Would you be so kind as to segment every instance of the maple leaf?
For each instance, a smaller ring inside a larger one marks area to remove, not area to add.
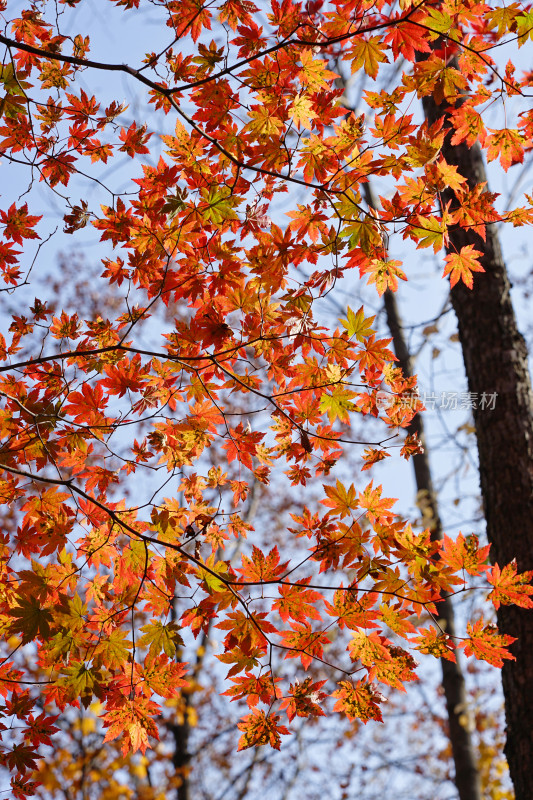
[[[152,135],[151,133],[146,133],[146,124],[138,128],[134,120],[128,129],[122,128],[120,132],[120,138],[123,143],[118,150],[126,153],[132,158],[140,154],[146,154],[150,152],[146,145]]]
[[[101,386],[105,387],[110,394],[115,394],[121,397],[128,391],[141,392],[146,383],[146,379],[143,374],[144,370],[141,367],[141,362],[140,355],[136,354],[131,360],[127,359],[123,359],[119,365],[113,366],[106,366],[105,371],[108,377],[101,381]]]
[[[53,621],[53,616],[50,610],[42,607],[37,598],[30,596],[26,598],[20,597],[16,606],[11,610],[10,615],[12,619],[10,630],[12,634],[21,633],[23,643],[29,642],[38,637],[43,640],[47,640],[50,635],[51,625]]]
[[[289,562],[280,564],[278,548],[274,546],[266,557],[261,550],[253,545],[252,555],[252,559],[245,555],[242,556],[242,561],[243,567],[235,570],[240,573],[248,580],[252,582],[272,581],[282,575],[286,570]]]
[[[419,216],[417,222],[417,227],[412,230],[411,234],[420,248],[433,247],[435,254],[447,243],[448,237],[445,217],[441,220],[432,216],[428,218]]]
[[[229,631],[224,641],[224,646],[228,651],[238,646],[244,654],[249,655],[256,649],[266,649],[267,641],[265,634],[270,633],[277,633],[276,628],[266,620],[267,614],[263,612],[252,612],[248,615],[239,610],[228,614],[226,619],[215,626],[220,629]]]
[[[482,116],[470,103],[465,102],[451,112],[451,120],[455,130],[451,140],[451,145],[457,145],[464,141],[470,146],[473,146],[478,139],[485,139],[485,129]]]
[[[5,225],[4,236],[11,239],[18,244],[22,244],[23,239],[31,239],[40,238],[37,233],[33,229],[43,216],[33,216],[28,214],[28,207],[27,203],[17,209],[14,202],[10,207],[7,212],[0,210],[0,222]]]
[[[502,35],[509,30],[515,18],[521,9],[518,3],[511,3],[508,7],[496,8],[487,13],[486,18],[490,29],[497,28],[500,35]]]
[[[317,602],[324,597],[318,592],[312,589],[306,589],[305,585],[309,583],[311,579],[307,578],[298,583],[290,585],[282,584],[278,589],[280,598],[274,601],[272,608],[278,611],[281,618],[284,622],[288,621],[289,617],[293,619],[297,622],[304,622],[309,619],[320,620],[321,616],[316,606]]]
[[[362,68],[371,78],[375,80],[377,76],[379,68],[379,63],[388,63],[388,59],[384,51],[384,47],[379,36],[374,36],[367,39],[358,36],[347,54],[352,57],[351,68],[352,74]]]
[[[390,603],[382,603],[379,609],[380,617],[384,624],[388,626],[394,633],[407,639],[407,633],[415,633],[415,629],[408,617],[410,616],[408,612]]]
[[[464,185],[466,184],[466,179],[459,172],[457,167],[447,163],[442,157],[433,165],[426,166],[426,175],[434,181],[435,187],[441,191],[448,188],[452,190],[457,194],[461,193]]]
[[[22,677],[23,673],[17,670],[13,669],[13,662],[4,662],[0,667],[0,696],[7,697],[10,692],[12,692],[15,699],[17,697],[16,693],[18,688],[18,680]]]
[[[305,95],[298,94],[288,110],[289,116],[296,124],[299,131],[302,126],[309,129],[313,127],[312,120],[316,118],[317,114],[313,109],[311,99]]]
[[[242,199],[232,194],[230,190],[225,187],[212,186],[207,190],[202,190],[201,195],[204,201],[198,205],[198,210],[206,221],[210,222],[218,226],[222,225],[227,220],[237,219],[235,208],[242,203]]]
[[[197,42],[201,34],[203,28],[211,31],[211,22],[212,14],[210,10],[202,4],[201,0],[180,0],[179,3],[173,4],[169,7],[174,11],[172,18],[167,21],[167,25],[174,28],[178,39],[188,30],[194,42]]]
[[[350,485],[348,491],[345,487],[338,479],[335,486],[322,485],[328,498],[327,500],[321,500],[321,503],[331,509],[333,513],[340,515],[341,519],[348,515],[359,506],[359,500],[354,485]]]
[[[518,43],[521,48],[529,39],[533,39],[533,10],[528,11],[523,11],[515,16],[513,21],[516,26],[516,28],[518,35]]]
[[[467,631],[469,638],[460,645],[464,650],[467,656],[474,655],[477,659],[486,661],[496,667],[503,667],[503,660],[515,660],[515,657],[507,650],[507,646],[516,641],[516,638],[506,634],[500,635],[496,626],[492,623],[486,624],[483,619],[479,619],[473,624],[469,622],[467,625]]]
[[[11,750],[3,753],[3,761],[9,769],[20,774],[24,774],[27,769],[35,770],[37,766],[36,758],[38,757],[37,753],[34,748],[21,743],[22,744],[15,744]]]
[[[94,654],[101,665],[103,663],[111,669],[119,669],[128,657],[128,652],[133,646],[132,642],[126,638],[127,631],[116,629],[110,632],[108,636],[102,636],[95,648]]]
[[[68,234],[74,234],[74,232],[83,228],[87,225],[91,217],[91,214],[88,209],[88,203],[82,199],[79,206],[77,205],[71,206],[71,213],[64,215],[63,220],[65,224],[64,227],[64,232]]]
[[[239,21],[249,25],[252,21],[251,13],[256,12],[259,10],[250,0],[226,0],[221,9],[220,14],[220,22],[227,21],[232,30],[237,30]]]
[[[372,684],[361,679],[355,684],[350,681],[342,681],[338,683],[339,688],[331,695],[338,700],[333,710],[345,713],[350,721],[356,720],[360,720],[365,724],[370,720],[383,721],[379,704],[385,701],[384,697],[380,692],[376,690]]]
[[[60,339],[64,338],[71,339],[77,339],[81,335],[80,330],[80,322],[77,314],[70,316],[63,311],[62,310],[60,318],[53,317],[51,326],[50,327],[50,332],[54,338]]]
[[[252,120],[246,127],[258,140],[270,136],[275,136],[281,133],[283,126],[282,120],[275,116],[269,108],[265,106],[253,106],[248,113]]]
[[[184,677],[187,672],[187,663],[177,663],[174,658],[170,660],[166,654],[154,656],[149,653],[142,670],[138,665],[134,665],[134,669],[139,675],[141,682],[141,688],[145,696],[149,698],[154,694],[164,698],[176,697],[179,693],[179,689],[188,689],[191,683]]]
[[[350,337],[355,336],[358,341],[362,342],[368,337],[375,333],[374,329],[371,327],[375,319],[375,316],[365,318],[363,306],[362,305],[355,314],[349,306],[347,310],[347,319],[345,320],[341,319],[340,321]]]
[[[365,489],[363,493],[359,493],[359,505],[367,510],[367,515],[372,524],[381,521],[386,524],[392,521],[393,515],[389,510],[396,501],[396,499],[382,497],[382,485],[374,488],[372,481]]]
[[[384,370],[386,360],[395,361],[397,357],[386,347],[392,340],[390,339],[376,340],[374,334],[364,340],[364,349],[356,353],[356,358],[359,362],[360,371],[366,370],[375,370],[378,374]],[[372,385],[372,379],[368,382]]]
[[[365,666],[369,668],[373,668],[377,662],[391,660],[389,649],[384,642],[387,641],[377,633],[370,633],[368,634],[363,631],[355,631],[353,637],[348,645],[348,649],[353,660],[359,660]]]
[[[137,645],[141,647],[148,647],[150,655],[155,656],[162,652],[171,657],[175,657],[178,649],[183,646],[183,640],[178,631],[177,625],[173,622],[164,625],[160,620],[157,620],[140,628],[144,635],[137,640]]]
[[[212,553],[205,562],[206,569],[200,569],[199,574],[205,583],[207,591],[215,596],[219,594],[223,595],[228,591],[226,581],[232,579],[233,573],[228,568],[228,564],[223,561],[217,561],[215,553]]]
[[[157,727],[151,716],[160,709],[157,705],[143,697],[136,697],[132,699],[121,698],[117,697],[110,710],[106,712],[102,719],[104,726],[108,728],[102,743],[105,743],[121,736],[123,742],[121,750],[124,757],[129,751],[135,752],[139,749],[143,755],[149,745],[149,736],[159,740]]]
[[[449,254],[445,257],[446,265],[444,269],[443,276],[450,275],[450,286],[453,288],[460,279],[468,288],[472,289],[473,285],[473,272],[484,272],[484,269],[478,260],[484,254],[480,251],[475,249],[472,245],[461,247],[460,253],[453,253]]]
[[[407,280],[405,273],[400,268],[402,261],[376,259],[372,259],[369,264],[360,266],[360,275],[369,275],[368,284],[375,284],[379,296],[381,297],[386,290],[389,289],[394,292],[398,289],[398,278],[405,281]]]
[[[59,183],[67,186],[71,176],[75,171],[74,165],[76,161],[75,157],[65,153],[60,153],[46,158],[40,163],[41,180],[48,180],[53,188]]]
[[[101,424],[106,420],[102,412],[108,403],[108,399],[104,394],[103,388],[100,383],[93,386],[87,383],[82,383],[81,392],[71,392],[68,396],[68,403],[64,407],[65,412],[71,414],[76,421],[94,425]]]
[[[256,455],[259,444],[266,435],[263,433],[250,431],[246,431],[241,422],[235,429],[230,429],[231,438],[224,443],[224,448],[227,454],[227,458],[229,462],[237,460],[250,469],[253,468],[252,456]]]
[[[268,705],[276,698],[281,697],[281,691],[276,685],[280,680],[280,678],[274,678],[269,672],[258,677],[247,671],[244,676],[230,677],[234,685],[221,694],[231,697],[232,701],[245,698],[249,708],[253,708],[260,702],[264,703]]]
[[[379,450],[371,448],[367,448],[364,452],[363,458],[365,462],[364,466],[362,467],[362,471],[366,470],[371,468],[374,464],[379,462],[392,455],[383,450]]]
[[[301,67],[298,76],[303,85],[307,87],[311,92],[315,92],[323,88],[328,88],[330,82],[339,76],[330,70],[328,70],[326,61],[316,58],[311,48],[305,48],[300,53],[300,57]]]
[[[459,571],[465,569],[470,575],[477,575],[489,569],[486,564],[490,548],[490,544],[480,548],[478,537],[473,534],[465,538],[460,532],[455,541],[444,534],[442,547],[440,555],[441,560],[455,571]]]
[[[11,778],[10,784],[13,792],[13,797],[19,800],[25,800],[26,797],[35,795],[40,782],[31,779],[19,773]]]
[[[288,719],[291,723],[295,716],[306,717],[326,716],[319,703],[327,697],[327,693],[319,691],[327,680],[318,681],[313,683],[312,678],[308,677],[301,683],[298,681],[291,685],[289,691],[289,696],[284,699],[280,706],[280,709],[286,709]]]
[[[196,638],[202,629],[205,633],[209,630],[210,622],[216,615],[215,605],[206,599],[200,602],[200,604],[183,612],[181,619],[184,625],[190,628],[195,638]]]
[[[61,730],[53,724],[59,717],[60,715],[48,716],[43,712],[36,718],[31,713],[27,719],[27,727],[23,730],[23,734],[25,741],[29,742],[34,746],[41,744],[52,746],[51,735]]]
[[[418,628],[417,637],[413,637],[412,642],[417,642],[416,649],[423,653],[428,653],[437,658],[444,658],[455,663],[456,659],[454,652],[454,644],[449,635],[431,626],[429,629]]]
[[[102,697],[101,686],[103,682],[103,673],[94,667],[88,666],[85,663],[72,660],[67,666],[62,668],[63,675],[58,679],[57,684],[66,690],[68,696],[74,699],[80,699],[86,709],[90,704],[94,694]]]
[[[533,599],[529,596],[533,594],[533,587],[530,582],[533,578],[533,571],[529,571],[521,573],[517,573],[517,564],[515,559],[511,563],[505,566],[501,570],[496,563],[487,573],[487,581],[495,587],[489,595],[497,611],[501,604],[505,605],[509,605],[513,604],[525,608],[533,608]]]
[[[226,677],[230,678],[240,672],[245,671],[249,671],[260,666],[260,659],[264,652],[263,648],[257,648],[244,653],[240,648],[236,648],[229,650],[222,654],[219,654],[215,657],[223,663],[232,665],[229,669]]]
[[[267,714],[263,711],[257,709],[253,709],[252,713],[243,718],[238,727],[243,733],[239,740],[238,750],[240,751],[253,746],[268,744],[274,749],[279,750],[281,743],[281,735],[288,735],[289,731],[286,727],[278,724],[280,719],[279,715],[271,714]]]
[[[328,635],[325,631],[314,631],[308,623],[289,622],[292,630],[284,632],[282,639],[283,647],[289,650],[284,657],[288,659],[295,658],[300,658],[303,667],[307,670],[312,662],[313,658],[322,658],[323,654],[323,646],[328,645],[330,641]]]
[[[309,234],[312,241],[316,243],[320,234],[326,234],[328,229],[325,223],[327,216],[322,212],[313,211],[309,206],[303,206],[298,203],[297,210],[287,212],[287,216],[292,218],[289,226],[291,230],[297,230],[299,238],[303,238],[304,234]]]
[[[429,52],[431,48],[429,44],[420,35],[420,30],[408,22],[404,22],[400,25],[396,25],[388,29],[384,38],[384,42],[391,45],[393,55],[396,60],[401,53],[408,61],[415,62],[415,48],[420,52]],[[400,0],[400,9],[405,10],[412,5],[411,0]]]
[[[357,393],[344,387],[341,383],[331,389],[331,394],[323,393],[320,399],[320,408],[321,412],[327,412],[330,423],[338,419],[346,424],[349,420],[349,411],[353,411],[357,409],[352,400],[357,397]]]
[[[487,153],[487,157],[489,161],[499,158],[501,165],[506,172],[512,164],[523,163],[524,155],[524,140],[523,135],[520,131],[506,128],[501,130],[489,129],[489,134],[486,139]]]
[[[423,453],[424,449],[422,446],[421,442],[416,434],[409,434],[405,439],[404,443],[400,451],[402,456],[407,459],[414,455]]]
[[[388,650],[390,658],[377,661],[369,671],[369,677],[374,678],[401,691],[406,691],[404,683],[418,679],[415,670],[419,665],[410,653],[399,647],[389,646]]]

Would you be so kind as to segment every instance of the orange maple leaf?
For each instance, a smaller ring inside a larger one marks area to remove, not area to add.
[[[497,611],[502,603],[504,605],[509,605],[513,604],[525,608],[533,608],[533,599],[529,596],[533,595],[533,587],[530,582],[533,578],[533,571],[528,571],[521,573],[517,573],[517,564],[515,559],[501,569],[496,563],[492,568],[487,576],[487,581],[495,587],[489,595]]]
[[[266,714],[263,710],[253,709],[252,713],[243,718],[238,727],[243,733],[239,741],[238,750],[240,751],[253,746],[268,744],[276,750],[280,750],[281,739],[281,735],[288,735],[289,731],[286,727],[278,724],[280,719],[279,715],[271,714]]]
[[[446,265],[444,269],[443,276],[450,275],[450,286],[453,288],[460,279],[468,288],[472,289],[473,285],[473,272],[486,272],[478,260],[484,254],[480,251],[475,249],[473,245],[469,245],[461,248],[460,252],[449,254],[445,257]]]

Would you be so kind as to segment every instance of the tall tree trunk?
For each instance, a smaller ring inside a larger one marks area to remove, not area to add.
[[[477,233],[457,227],[449,232],[448,252],[458,252],[462,246],[472,245],[484,254],[480,260],[485,270],[485,274],[476,274],[472,292],[461,283],[453,288],[451,295],[457,319],[469,389],[479,399],[497,395],[494,407],[478,402],[474,414],[479,457],[480,481],[492,561],[504,565],[516,558],[519,571],[533,570],[533,401],[525,342],[518,329],[510,294],[510,283],[495,227],[489,224],[485,242]],[[516,661],[506,661],[502,674],[507,724],[506,754],[517,800],[531,800],[533,781],[533,612],[503,605],[497,614],[501,632],[518,638],[511,649]],[[471,187],[487,181],[481,147],[468,147],[464,144],[452,146],[448,135],[441,151],[447,162],[456,165]],[[426,118],[430,124],[445,114],[444,108],[437,105],[431,96],[423,99]],[[441,203],[457,205],[457,199],[451,189],[443,192]]]
[[[441,658],[442,680],[449,724],[449,733],[455,769],[455,783],[460,800],[481,800],[480,778],[476,762],[475,752],[469,728],[464,724],[467,708],[467,701],[463,671],[458,657],[456,664]],[[408,429],[408,434],[415,434],[423,444],[424,451],[413,456],[412,461],[420,506],[433,540],[442,540],[443,533],[436,495],[434,490],[429,458],[426,448],[423,421],[421,414],[416,414]],[[400,315],[395,294],[388,289],[384,295],[387,322],[393,341],[394,349],[404,376],[409,377],[413,375],[412,361],[403,332]],[[451,637],[455,636],[455,622],[453,605],[450,597],[446,597],[438,606],[440,624]],[[377,210],[376,202],[369,184],[363,186],[367,204]]]
[[[166,725],[174,740],[174,750],[172,756],[172,762],[179,780],[179,784],[176,791],[176,800],[191,800],[191,785],[189,776],[192,768],[191,761],[193,757],[189,749],[190,737],[189,710],[192,706],[193,696],[189,694],[183,694],[184,705],[182,711],[182,722],[177,722]],[[202,670],[212,621],[210,620],[207,630],[203,632],[196,654],[196,660],[192,674],[193,684],[197,681],[199,674]],[[244,518],[244,522],[251,523],[258,510],[260,498],[260,483],[255,479],[251,487],[248,505]],[[176,621],[177,615],[175,606],[172,606],[172,620]],[[233,559],[239,551],[237,547],[232,555]],[[217,560],[221,552],[217,551]],[[248,778],[244,786],[248,786]]]
[[[467,700],[464,677],[458,653],[456,663],[441,658],[442,680],[449,724],[449,733],[455,769],[455,783],[460,800],[481,800],[480,776],[477,766],[475,752],[469,727],[464,721],[467,717]],[[423,422],[421,415],[417,413],[408,429],[408,433],[417,435],[424,446],[424,452],[414,455],[412,459],[419,502],[426,524],[430,528],[432,540],[442,540],[443,533],[436,495],[434,491],[429,459],[426,449]],[[411,360],[403,334],[395,296],[389,289],[385,294],[385,306],[388,326],[393,337],[394,348],[404,375],[408,376],[412,374]],[[455,620],[452,599],[448,596],[438,605],[439,623],[451,637],[455,637]]]

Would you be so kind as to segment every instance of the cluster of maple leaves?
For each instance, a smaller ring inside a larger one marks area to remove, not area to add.
[[[533,14],[528,5],[490,6],[478,0],[431,2],[348,0],[293,2],[167,0],[158,4],[164,50],[147,53],[141,66],[92,61],[90,36],[70,32],[66,19],[83,0],[60,0],[58,18],[30,3],[13,18],[6,0],[0,0],[3,56],[0,74],[0,156],[61,199],[66,234],[96,229],[109,254],[103,260],[100,291],[121,293],[121,308],[114,318],[79,319],[77,312],[53,308],[53,297],[28,300],[29,275],[46,233],[32,193],[0,209],[0,269],[6,289],[17,292],[21,308],[0,337],[0,496],[16,523],[0,536],[0,624],[5,650],[0,666],[1,728],[20,732],[0,749],[0,762],[11,770],[14,797],[31,795],[36,755],[58,730],[56,722],[67,707],[101,700],[107,740],[121,736],[124,750],[145,750],[158,735],[155,721],[162,702],[187,687],[187,665],[181,662],[182,627],[196,635],[214,625],[224,636],[219,660],[228,667],[228,696],[246,701],[250,710],[240,723],[240,749],[267,743],[278,749],[293,717],[321,716],[329,709],[363,721],[380,720],[381,684],[400,689],[416,677],[414,651],[453,660],[455,647],[501,667],[511,640],[481,618],[469,622],[465,636],[454,642],[438,624],[438,599],[465,587],[470,576],[485,576],[492,602],[532,606],[530,574],[518,575],[514,565],[488,567],[488,550],[474,536],[436,543],[398,518],[378,485],[346,486],[335,478],[335,467],[349,441],[352,414],[379,416],[395,434],[419,409],[415,381],[401,376],[387,340],[377,339],[373,317],[349,309],[339,329],[328,328],[319,315],[321,299],[354,268],[382,293],[406,278],[400,261],[389,259],[386,242],[393,233],[438,253],[453,225],[483,233],[487,222],[532,223],[533,201],[502,213],[483,185],[471,185],[440,153],[446,135],[454,142],[480,143],[507,171],[532,146],[533,112],[523,111],[502,129],[487,128],[484,113],[494,103],[522,95],[533,80],[530,72],[518,78],[511,62],[500,76],[490,52],[501,43],[533,39]],[[245,512],[251,485],[273,479],[297,486],[324,482],[322,509],[302,507],[287,532],[287,553],[261,547]],[[143,121],[129,120],[126,103],[101,101],[85,88],[98,73],[120,73],[149,103],[151,119],[176,117],[175,132],[158,138]],[[346,113],[334,64],[375,79],[383,65],[401,59],[407,64],[393,88],[364,92],[364,113]],[[132,158],[131,188],[96,207],[87,190],[119,153]],[[332,687],[304,675],[313,660],[327,664],[332,629],[347,639],[341,680]],[[444,275],[471,286],[482,253],[470,246],[446,256]],[[430,128],[407,107],[427,94],[450,111],[451,132],[441,119]],[[380,198],[380,211],[365,208],[361,185],[371,178],[393,179],[395,191]],[[386,457],[386,447],[378,441],[363,452],[362,470]],[[286,223],[269,219],[270,205],[289,197]],[[245,540],[237,564],[224,555],[231,539]],[[273,657],[299,661],[291,683]],[[121,14],[142,14],[138,0],[119,0]],[[458,203],[439,212],[439,195],[449,187]],[[37,662],[41,681],[25,671],[24,652]],[[407,436],[401,449],[405,458],[417,452],[418,442]],[[230,411],[235,397],[247,408],[244,420]],[[174,320],[162,329],[157,312],[166,308]],[[385,411],[378,408],[378,391],[391,395]],[[162,471],[166,491],[153,486]],[[73,201],[70,187],[87,195]]]

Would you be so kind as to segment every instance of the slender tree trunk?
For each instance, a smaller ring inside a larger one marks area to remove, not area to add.
[[[174,750],[172,756],[172,762],[178,777],[181,781],[176,791],[176,800],[191,800],[191,786],[189,776],[191,769],[191,763],[192,755],[189,749],[190,741],[190,726],[188,718],[189,709],[192,705],[192,695],[184,694],[183,722],[179,723],[171,723],[166,726],[174,739]],[[248,507],[244,518],[247,523],[251,522],[258,510],[260,497],[260,484],[254,480],[250,491]],[[196,654],[196,661],[192,676],[194,682],[197,678],[202,669],[211,626],[211,620],[207,630],[203,633]],[[173,621],[176,621],[176,610],[173,606]],[[217,551],[217,558],[221,555]],[[234,558],[237,550],[233,554]]]
[[[481,791],[479,773],[476,762],[475,752],[469,728],[463,723],[467,716],[467,701],[464,677],[459,657],[456,664],[441,658],[442,680],[449,724],[449,733],[455,769],[455,783],[460,800],[481,800]],[[424,451],[413,456],[412,461],[418,494],[417,498],[433,540],[442,540],[443,533],[436,495],[434,490],[430,465],[425,443],[423,420],[421,414],[416,414],[408,429],[408,434],[415,434],[423,444]],[[384,294],[387,322],[393,341],[394,349],[404,376],[409,377],[413,375],[412,361],[403,332],[400,315],[395,294],[388,290]],[[438,606],[440,624],[451,637],[455,636],[455,622],[453,605],[450,597],[446,597]],[[376,202],[369,184],[365,183],[364,187],[365,199],[368,205],[377,210]]]
[[[177,800],[190,800],[188,772],[190,760],[190,755],[188,751],[189,731],[189,727],[186,715],[182,724],[174,724],[169,726],[174,738],[174,749],[172,761],[181,782],[177,789]],[[186,714],[188,710],[186,706],[185,713]]]
[[[180,782],[176,790],[176,800],[190,800],[190,787],[189,776],[191,756],[189,749],[189,745],[190,727],[188,718],[188,714],[190,705],[190,696],[184,693],[183,698],[184,703],[182,711],[183,717],[181,722],[169,723],[167,726],[174,739],[174,749],[172,755],[172,762]],[[196,677],[201,668],[207,637],[204,632],[197,653],[197,657],[194,672],[194,677]],[[173,617],[175,617],[175,608]]]
[[[476,761],[476,756],[469,727],[464,720],[468,720],[465,681],[458,653],[456,664],[441,658],[442,680],[449,723],[449,733],[455,769],[455,782],[460,800],[481,800],[480,779]],[[424,452],[414,455],[412,459],[418,495],[418,499],[433,540],[442,540],[443,532],[436,496],[434,491],[429,459],[425,446],[424,428],[421,415],[417,413],[408,429],[408,433],[417,435],[424,446]],[[385,294],[385,306],[388,326],[393,337],[394,348],[404,375],[412,375],[411,361],[403,334],[395,296],[389,289]],[[453,605],[450,597],[446,597],[438,606],[439,623],[451,637],[455,636],[455,621]]]
[[[492,560],[503,566],[516,558],[519,571],[533,570],[533,402],[525,342],[518,330],[510,295],[510,283],[495,227],[489,224],[485,241],[476,233],[458,227],[450,231],[447,252],[458,252],[462,246],[472,245],[484,254],[480,260],[485,270],[485,274],[476,274],[472,292],[461,283],[453,288],[451,295],[457,319],[469,389],[479,399],[474,414],[479,457],[480,480]],[[519,638],[510,650],[517,660],[505,662],[502,675],[507,723],[506,753],[517,800],[532,800],[533,791],[533,612],[503,605],[497,614],[501,632]],[[487,180],[480,146],[451,145],[448,135],[441,152],[448,163],[456,165],[471,187]],[[446,112],[429,97],[424,99],[424,110],[430,125]],[[458,205],[454,193],[448,190],[442,194],[441,203]],[[495,408],[485,401],[496,394]]]

